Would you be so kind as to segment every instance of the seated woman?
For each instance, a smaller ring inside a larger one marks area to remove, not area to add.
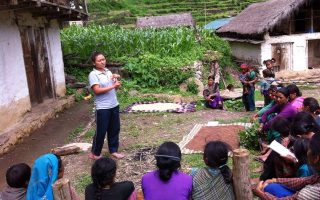
[[[303,98],[302,95],[302,94],[298,87],[294,84],[291,84],[287,86],[287,88],[290,94],[289,96],[289,100],[291,104],[297,111],[298,112],[300,111],[303,105],[304,96]]]
[[[271,141],[276,138],[273,136],[275,133],[270,130],[269,130],[272,123],[281,117],[288,119],[290,121],[297,112],[297,110],[293,107],[289,101],[289,91],[288,89],[284,87],[285,88],[280,88],[276,93],[276,105],[275,105],[270,109],[263,114],[261,118],[260,130],[258,131],[262,131],[267,132],[269,138],[268,142],[273,142]],[[273,118],[268,120],[268,116],[272,114],[276,114]]]
[[[230,148],[226,143],[219,141],[213,141],[206,144],[204,151],[203,159],[207,167],[199,169],[193,170],[191,173],[193,179],[192,200],[201,200],[205,199],[216,200],[230,200],[235,199],[232,182],[232,175],[230,170],[227,165],[228,157],[228,152]]]
[[[298,161],[296,168],[297,168],[296,175],[296,177],[306,177],[315,174],[315,170],[312,168],[308,162],[307,155],[308,148],[310,140],[306,138],[299,138],[294,142],[293,149],[294,154]]]
[[[285,199],[287,200],[291,199],[312,200],[319,199],[320,195],[320,173],[312,176],[299,178],[275,178],[260,182],[257,187],[254,191],[256,195],[262,199],[268,200],[281,199]],[[319,163],[320,155],[320,134],[318,133],[312,136],[309,146],[308,151],[308,159],[315,170],[320,171],[320,161]]]
[[[172,142],[165,142],[161,144],[155,155],[156,163],[158,170],[153,171],[145,174],[142,178],[141,185],[143,192],[145,200],[174,200],[172,199],[181,200],[189,200],[191,195],[192,189],[192,177],[179,171],[181,158],[181,153],[180,149],[178,145]]]
[[[120,200],[132,200],[136,199],[136,195],[134,186],[132,182],[130,181],[119,182],[115,182],[116,171],[117,169],[115,161],[110,158],[102,157],[94,162],[91,169],[91,175],[93,183],[87,186],[85,190],[85,200],[94,200],[98,199],[103,200],[115,199]]]
[[[41,156],[35,160],[32,170],[30,180],[28,185],[27,194],[26,200],[54,200],[52,185],[55,181],[63,177],[64,173],[64,166],[60,157],[60,156],[53,154],[49,153]],[[74,189],[71,186],[70,190],[72,199],[77,200],[80,198],[76,194]]]
[[[206,102],[205,103],[206,107],[216,109],[223,109],[223,100],[220,95],[219,90],[219,89],[214,83],[214,78],[213,76],[209,76],[208,79],[208,84],[205,88],[203,92],[203,96],[204,96]]]
[[[269,97],[271,100],[269,104],[265,106],[261,109],[255,114],[253,115],[252,120],[260,119],[264,113],[273,107],[276,103],[276,96],[277,86],[271,85],[267,92],[268,92]],[[272,118],[271,116],[273,115],[271,115],[270,118]]]
[[[320,127],[316,122],[314,118],[310,113],[306,112],[298,112],[294,117],[292,121],[291,134],[293,137],[298,138],[304,138],[311,139],[311,138],[315,133],[319,133],[320,135]]]
[[[281,157],[278,153],[269,149],[264,155],[256,157],[257,160],[262,161],[264,162],[263,167],[263,172],[260,177],[260,180],[265,180],[270,178],[279,177],[294,177],[295,168],[294,167],[294,163],[292,162],[288,162]],[[289,137],[290,129],[290,125],[289,121],[285,118],[281,117],[279,117],[277,121],[274,121],[271,127],[271,128],[276,134],[274,139],[281,144],[286,147],[292,146],[292,142]]]
[[[316,123],[320,126],[320,118],[319,113],[320,115],[320,109],[318,101],[315,98],[311,97],[307,97],[309,98],[305,98],[303,102],[302,111],[309,112],[315,119]]]

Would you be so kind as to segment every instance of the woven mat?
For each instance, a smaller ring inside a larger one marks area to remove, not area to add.
[[[178,103],[158,102],[137,102],[127,107],[123,112],[125,113],[129,113],[148,112],[170,112],[179,113],[194,112],[195,110],[196,104],[194,103]]]
[[[249,127],[252,125],[249,123],[237,123],[227,124],[211,123],[206,124],[196,124],[193,128],[187,135],[183,137],[182,141],[178,144],[183,154],[203,153],[204,145],[208,142],[218,140],[223,141],[229,144],[233,150],[239,147],[239,139],[238,135],[239,131],[243,130],[247,127]]]

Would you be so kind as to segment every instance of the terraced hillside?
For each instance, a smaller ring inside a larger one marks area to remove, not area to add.
[[[235,15],[252,3],[264,1],[266,0],[88,0],[88,7],[90,15],[90,20],[99,24],[107,24],[116,23],[128,27],[134,27],[138,16],[154,16],[175,13],[191,12],[197,24],[201,26],[215,19],[232,16]]]

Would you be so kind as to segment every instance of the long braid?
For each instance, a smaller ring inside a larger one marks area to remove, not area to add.
[[[101,200],[102,198],[102,194],[104,187],[109,186],[107,185],[111,186],[113,183],[116,172],[116,165],[115,161],[109,158],[104,157],[97,160],[93,165],[91,169],[91,174],[94,187],[94,190],[95,196],[97,200]]]

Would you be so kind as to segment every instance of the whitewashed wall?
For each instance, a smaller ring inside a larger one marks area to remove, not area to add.
[[[229,41],[232,51],[232,55],[237,58],[241,60],[245,60],[250,61],[254,63],[261,63],[261,51],[260,44],[252,44],[243,42]]]
[[[49,64],[52,70],[51,71],[51,76],[55,78],[53,79],[56,95],[60,97],[65,95],[66,91],[65,78],[64,69],[64,65],[62,51],[60,36],[60,30],[58,22],[55,20],[50,22],[50,26],[47,28],[48,44],[48,48]]]
[[[263,60],[270,59],[272,55],[272,51],[271,48],[272,44],[281,43],[291,43],[293,44],[292,49],[293,47],[293,57],[292,55],[293,61],[293,68],[291,68],[295,71],[299,71],[304,70],[308,68],[308,45],[307,40],[318,39],[320,39],[320,33],[310,33],[306,34],[297,34],[288,36],[283,36],[271,37],[267,34],[265,37],[265,43],[262,44],[261,47],[262,52],[261,53],[262,58],[261,65],[262,65]]]
[[[18,121],[19,117],[20,116],[27,111],[30,110],[31,106],[29,98],[29,94],[24,63],[24,61],[20,36],[18,28],[19,27],[15,24],[13,12],[0,12],[0,69],[1,67],[0,76],[0,131],[12,124]]]
[[[60,30],[58,22],[55,20],[48,23],[45,18],[34,18],[29,14],[14,14],[13,12],[3,11],[0,14],[0,82],[0,130],[3,130],[20,120],[22,115],[31,109],[28,86],[25,68],[20,34],[18,24],[24,26],[29,26],[46,27],[47,47],[49,60],[50,72],[55,92],[57,96],[64,96],[66,92],[64,70],[64,65],[62,55],[60,36]]]

